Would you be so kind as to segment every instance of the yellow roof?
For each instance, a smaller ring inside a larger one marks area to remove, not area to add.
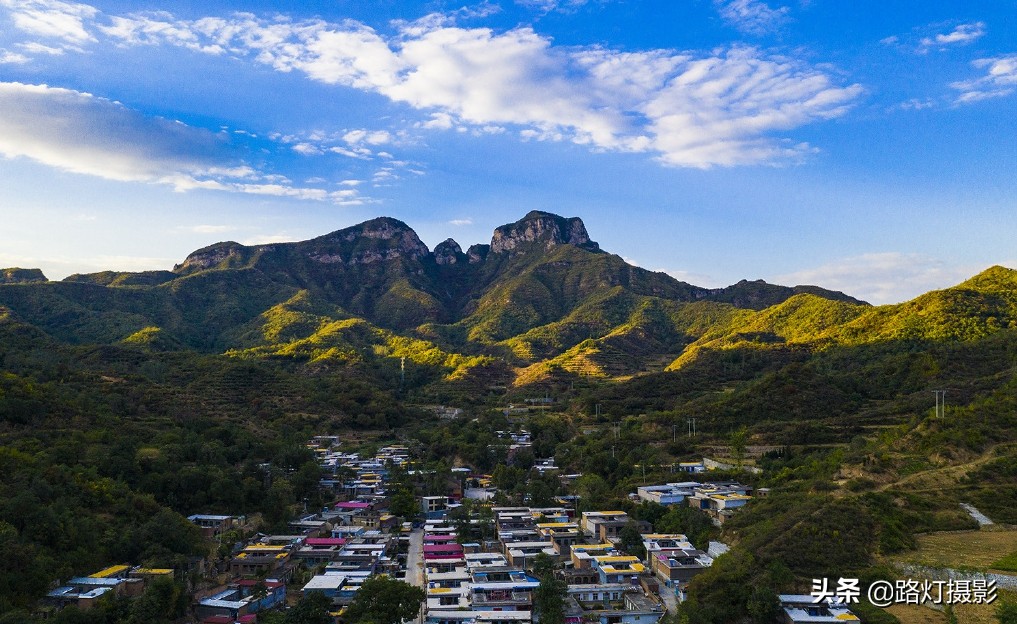
[[[604,543],[602,544],[576,544],[571,547],[573,551],[580,550],[578,551],[597,550],[609,550],[614,548],[614,545],[609,543]]]
[[[172,575],[174,571],[173,569],[166,569],[144,568],[139,568],[133,571],[135,574],[156,576],[161,575]]]
[[[263,551],[267,550],[272,551],[278,551],[282,550],[286,547],[282,545],[255,544],[245,548],[244,551]]]
[[[602,568],[605,573],[631,572],[635,572],[639,573],[645,570],[643,565],[639,563],[633,563],[632,565],[624,568],[617,568],[613,566],[603,566]]]
[[[639,560],[636,556],[622,555],[618,555],[616,556],[601,556],[593,558],[600,563],[632,562],[638,562]]]
[[[835,617],[836,619],[848,621],[859,621],[858,617],[851,613],[843,613]]]
[[[536,526],[539,528],[552,528],[573,527],[577,527],[576,523],[568,522],[555,522],[553,523],[538,523]]]
[[[439,588],[432,588],[428,590],[428,594],[438,594],[451,593],[451,588],[437,587]]]
[[[90,578],[108,578],[124,572],[128,570],[130,566],[124,565],[114,565],[90,575]]]

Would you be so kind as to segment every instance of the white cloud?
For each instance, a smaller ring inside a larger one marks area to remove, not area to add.
[[[894,108],[901,110],[921,110],[933,108],[937,105],[932,99],[923,99],[913,98],[911,99],[897,104]]]
[[[8,9],[15,27],[25,32],[53,40],[59,40],[73,48],[90,41],[95,41],[95,37],[87,30],[85,22],[95,17],[99,11],[95,8],[84,4],[54,0],[0,0],[0,5]]]
[[[577,9],[587,4],[590,0],[516,0],[516,4],[520,5],[539,12],[545,14],[556,11],[568,13]]]
[[[166,12],[109,17],[99,30],[119,45],[173,45],[209,54],[231,54],[285,72],[300,71],[313,80],[376,93],[426,112],[431,117],[417,127],[484,134],[513,130],[525,139],[570,141],[593,149],[647,153],[672,166],[701,167],[799,161],[814,148],[779,135],[810,123],[843,115],[862,93],[860,85],[841,86],[826,72],[802,61],[743,46],[698,53],[663,50],[625,52],[597,47],[564,47],[524,26],[501,32],[485,28],[465,28],[454,25],[452,17],[436,15],[401,25],[397,36],[386,38],[360,22],[294,21],[282,15],[267,19],[248,14],[180,21]],[[385,130],[348,130],[339,143],[333,137],[289,139],[299,153],[329,152],[360,159],[375,158],[372,148],[398,139]],[[719,5],[747,28],[770,28],[785,18],[786,8],[773,9],[758,0],[737,0]]]
[[[815,285],[842,292],[877,305],[906,301],[931,290],[942,289],[956,284],[977,272],[979,268],[948,266],[940,260],[923,254],[892,252],[884,252],[843,258],[824,265],[775,277],[776,283]]]
[[[447,222],[452,225],[457,227],[473,225],[474,221],[470,218],[465,218],[461,219],[454,219]]]
[[[0,253],[0,266],[19,266],[29,268],[41,268],[48,279],[57,280],[76,272],[95,272],[107,270],[136,272],[140,271],[168,269],[173,266],[174,259],[170,258],[121,255],[98,255],[87,257],[72,257],[61,255],[23,255]]]
[[[242,163],[225,132],[216,133],[167,119],[145,116],[116,102],[73,90],[12,82],[0,82],[0,149],[0,154],[8,158],[24,157],[62,170],[120,181],[166,184],[181,192],[194,189],[206,189],[320,200],[329,198],[325,190],[293,187],[285,178],[265,175]]]
[[[292,235],[286,234],[272,234],[268,235],[259,235],[246,239],[241,243],[244,245],[258,245],[293,242],[297,238]]]
[[[769,34],[778,30],[789,21],[788,12],[788,7],[772,8],[765,2],[761,0],[713,0],[720,15],[726,22],[740,31],[745,33],[759,36]]]
[[[0,64],[24,64],[30,61],[30,58],[22,54],[9,51],[4,49],[0,49]]]
[[[292,148],[294,151],[303,155],[320,155],[324,153],[322,149],[318,146],[310,143],[297,143]]]
[[[991,58],[978,59],[972,63],[973,67],[985,70],[985,75],[971,80],[952,83],[951,87],[961,92],[956,99],[956,103],[963,104],[975,102],[991,98],[1001,97],[1011,95],[1017,88],[1017,54]]]
[[[36,42],[19,43],[17,46],[26,52],[34,54],[43,54],[53,56],[57,56],[65,54],[66,50],[63,48],[49,46]]]
[[[940,33],[930,37],[925,37],[921,39],[920,44],[922,50],[927,50],[935,47],[942,49],[952,45],[966,45],[971,43],[982,37],[985,33],[985,24],[982,22],[975,22],[976,23],[960,24],[948,33]]]
[[[393,138],[389,132],[385,131],[371,131],[363,129],[347,131],[342,137],[344,141],[351,145],[367,144],[376,146],[386,144],[392,142]]]

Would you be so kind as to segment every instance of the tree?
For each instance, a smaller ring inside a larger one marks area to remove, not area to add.
[[[1017,624],[1017,602],[1006,600],[1002,600],[996,610],[996,617],[1000,624]]]
[[[401,581],[391,578],[386,575],[377,575],[368,579],[357,592],[345,615],[345,619],[350,622],[370,622],[374,624],[400,624],[417,616],[420,606],[426,597],[424,590]]]
[[[641,559],[646,556],[646,551],[643,542],[641,533],[639,531],[638,526],[634,520],[629,520],[629,522],[623,527],[619,533],[620,545],[623,550],[629,554],[639,557]]]
[[[541,581],[535,592],[534,599],[534,612],[535,620],[542,624],[565,624],[565,601],[567,594],[567,585],[565,581],[556,577],[554,563],[550,556],[545,553],[541,553],[536,556],[534,563],[534,572]]]
[[[393,515],[401,517],[405,520],[410,520],[415,517],[420,513],[420,506],[411,489],[403,488],[397,491],[392,497],[389,506],[389,510]]]
[[[748,435],[747,428],[743,426],[739,429],[731,433],[729,440],[733,457],[736,459],[738,467],[741,468],[743,463],[747,443]]]
[[[332,606],[332,600],[320,592],[311,592],[303,597],[295,606],[286,612],[284,624],[332,624],[333,618],[328,614]]]

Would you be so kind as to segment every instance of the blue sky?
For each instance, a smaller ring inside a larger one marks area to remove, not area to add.
[[[52,280],[75,272],[169,268],[192,250],[224,239],[252,243],[306,239],[380,215],[404,219],[431,247],[451,236],[463,246],[489,241],[492,229],[537,208],[583,219],[601,247],[634,263],[703,286],[723,286],[743,278],[824,285],[876,303],[895,302],[956,283],[994,263],[1017,267],[1017,104],[1017,7],[1007,2],[883,2],[816,0],[501,0],[473,4],[342,0],[315,3],[106,1],[0,0],[0,266],[40,266]]]

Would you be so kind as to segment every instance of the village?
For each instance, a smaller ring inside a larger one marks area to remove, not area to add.
[[[421,624],[516,624],[539,621],[536,596],[544,578],[555,578],[565,624],[654,624],[685,599],[688,583],[729,549],[717,540],[697,549],[685,534],[655,532],[651,523],[613,509],[586,509],[580,495],[556,496],[553,506],[499,505],[494,502],[498,490],[490,476],[459,465],[443,475],[417,470],[408,446],[383,446],[371,457],[345,451],[338,436],[318,436],[307,443],[322,470],[321,486],[336,500],[319,511],[308,510],[289,521],[287,534],[254,534],[232,543],[237,536],[244,536],[248,517],[198,513],[187,518],[228,555],[215,563],[199,562],[200,577],[223,582],[193,591],[189,621],[205,624],[252,624],[316,594],[327,600],[329,619],[339,623],[366,581],[382,575],[422,589],[424,597],[416,620]],[[675,468],[687,479],[639,487],[628,496],[634,502],[668,507],[682,505],[703,514],[718,527],[745,505],[769,492],[731,481],[709,481],[710,460],[681,462]],[[85,610],[107,595],[138,596],[152,579],[173,577],[181,571],[116,565],[87,576],[70,579],[48,593],[47,608],[58,610],[72,605]],[[816,601],[812,595],[780,595],[783,617],[789,623],[859,621],[844,604]],[[535,473],[573,481],[578,475],[560,474],[552,459],[538,459],[531,470]],[[498,432],[510,439],[517,450],[530,446],[528,432]],[[424,484],[447,491],[407,495],[406,483]],[[393,492],[393,477],[398,474],[402,489]]]

